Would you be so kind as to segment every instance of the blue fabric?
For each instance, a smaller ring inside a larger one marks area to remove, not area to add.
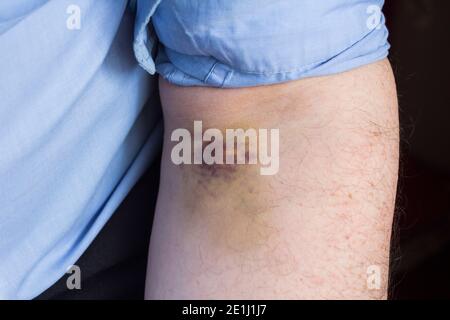
[[[204,85],[220,87],[236,87],[269,84],[308,77],[332,74],[344,71],[385,58],[388,54],[387,31],[381,11],[384,1],[378,0],[219,0],[212,1],[198,0],[163,0],[153,16],[153,25],[161,43],[160,50],[156,60],[156,70],[172,83],[189,86],[196,85]]]
[[[21,299],[33,298],[50,286],[77,260],[101,229],[143,172],[153,160],[160,143],[162,131],[158,104],[154,101],[156,82],[150,74],[157,72],[173,83],[188,86],[242,87],[268,84],[344,71],[384,58],[388,53],[387,32],[382,15],[373,21],[373,7],[382,7],[383,1],[343,0],[131,0],[0,0],[0,298]],[[77,5],[81,12],[80,29],[67,28],[67,20],[73,12],[67,8]]]
[[[154,79],[137,64],[133,50],[134,15],[127,8],[127,0],[0,0],[0,222],[0,298],[23,299],[33,298],[57,281],[85,250],[152,160],[161,140],[159,105],[149,102],[156,88]],[[73,3],[81,9],[81,29],[72,31],[66,27],[66,21],[70,16],[66,10]]]

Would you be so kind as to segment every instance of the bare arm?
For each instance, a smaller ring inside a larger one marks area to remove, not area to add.
[[[398,121],[395,85],[389,63],[384,61],[338,75],[301,80],[273,86],[238,89],[186,88],[173,86],[162,80],[160,85],[165,121],[165,137],[160,191],[150,247],[146,292],[147,298],[166,299],[282,299],[385,298],[387,290],[388,257],[397,178],[398,158]],[[169,139],[175,128],[192,129],[194,120],[202,120],[204,128],[256,128],[279,128],[280,165],[278,174],[263,176],[257,165],[227,165],[210,167],[203,165],[174,165],[170,159],[171,149],[176,144]],[[381,269],[381,289],[369,290],[367,283],[367,270],[371,265]]]

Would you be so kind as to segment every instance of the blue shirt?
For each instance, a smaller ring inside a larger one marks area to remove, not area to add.
[[[113,0],[1,0],[0,5],[0,299],[27,299],[35,297],[58,280],[86,249],[145,170],[154,160],[162,138],[161,117],[156,95],[155,71],[174,84],[190,86],[242,87],[268,84],[341,72],[382,59],[388,54],[387,34],[381,9],[383,0],[279,0]]]

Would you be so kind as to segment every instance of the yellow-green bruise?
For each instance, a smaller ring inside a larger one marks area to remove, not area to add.
[[[269,239],[275,232],[273,225],[270,221],[273,217],[273,211],[270,207],[267,195],[269,191],[265,181],[266,177],[260,177],[258,165],[234,165],[220,164],[204,165],[182,165],[178,167],[181,175],[181,189],[185,191],[182,199],[185,210],[185,218],[189,228],[195,228],[195,224],[206,224],[211,243],[225,250],[246,251],[265,245]]]
[[[220,250],[247,252],[265,246],[276,231],[273,222],[274,214],[270,198],[271,191],[269,180],[274,178],[269,176],[261,176],[260,169],[260,164],[249,164],[250,155],[257,158],[258,154],[250,154],[249,141],[245,140],[245,164],[236,164],[237,144],[231,151],[226,149],[226,129],[241,129],[246,130],[253,127],[248,122],[232,122],[227,128],[217,126],[223,136],[223,164],[191,164],[171,165],[172,174],[177,177],[180,185],[176,187],[182,190],[182,205],[184,209],[181,217],[187,225],[187,230],[195,230],[200,225],[205,226],[210,242]],[[191,135],[191,155],[192,163],[194,158],[193,122],[184,121],[176,123],[178,127],[187,129]],[[235,159],[234,164],[226,164],[226,157],[229,152],[234,152]],[[203,132],[214,127],[214,123],[203,122]],[[167,141],[169,151],[178,142]],[[202,141],[202,155],[204,149],[210,142]]]

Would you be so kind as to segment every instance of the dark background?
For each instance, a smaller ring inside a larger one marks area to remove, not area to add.
[[[438,298],[443,299],[450,298],[450,81],[450,0],[387,0],[384,9],[390,30],[390,41],[392,46],[390,58],[397,78],[401,117],[400,115],[402,141],[401,146],[401,166],[397,205],[397,219],[393,235],[394,239],[391,258],[391,298],[396,299]]]

